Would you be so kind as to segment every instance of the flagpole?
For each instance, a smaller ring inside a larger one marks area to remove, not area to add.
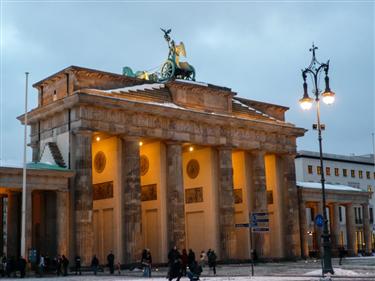
[[[28,95],[28,78],[29,72],[25,72],[26,77],[25,94],[25,104],[24,125],[24,145],[23,166],[23,174],[22,195],[22,203],[21,224],[21,255],[22,257],[26,258],[26,168],[27,154],[26,156],[27,150],[27,125],[28,119],[27,121]]]

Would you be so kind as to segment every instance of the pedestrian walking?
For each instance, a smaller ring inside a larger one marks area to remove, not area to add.
[[[209,249],[207,253],[208,263],[209,268],[211,271],[211,269],[213,270],[213,274],[216,275],[216,262],[217,256],[214,250]]]
[[[200,265],[202,268],[203,269],[205,265],[206,258],[206,254],[204,250],[202,250],[200,254]]]
[[[42,277],[44,275],[45,265],[45,257],[42,255],[41,254],[39,261],[38,267],[39,273],[39,277]]]
[[[117,264],[118,275],[121,275],[121,265],[119,261]]]
[[[69,261],[65,255],[62,255],[62,260],[63,272],[63,276],[67,276],[68,275],[68,271]]]
[[[188,266],[190,267],[191,264],[196,261],[196,259],[194,251],[191,249],[189,249],[188,258]]]
[[[345,248],[342,246],[340,246],[339,249],[339,265],[342,265],[342,261],[345,255]]]
[[[25,277],[26,269],[26,265],[27,263],[25,259],[21,256],[20,257],[18,261],[18,268],[20,272],[20,277],[23,278]]]
[[[194,281],[199,280],[199,278],[202,272],[202,267],[195,261],[194,261],[190,264],[189,269],[189,271],[187,273],[187,277],[188,277],[190,281]]]
[[[182,250],[181,261],[181,270],[182,276],[186,276],[186,270],[188,263],[188,255],[186,249],[184,249]]]
[[[55,258],[56,266],[56,272],[57,276],[60,276],[62,273],[62,259],[60,255],[59,255]]]
[[[81,259],[79,255],[76,255],[75,260],[75,274],[76,276],[79,272],[79,275],[81,275]]]
[[[114,272],[114,263],[115,257],[113,253],[112,252],[111,250],[107,257],[108,266],[109,268],[110,274],[113,274]]]
[[[179,281],[182,276],[181,271],[181,255],[178,250],[176,245],[170,251],[168,254],[168,261],[169,267],[168,276],[167,276],[169,281],[174,280],[172,279],[177,278],[177,281]]]
[[[94,275],[97,275],[98,265],[99,267],[99,261],[97,257],[95,256],[97,255],[94,255],[91,262],[91,265]]]
[[[151,253],[149,249],[144,249],[142,255],[141,264],[142,262],[143,270],[143,277],[151,277],[152,259]]]

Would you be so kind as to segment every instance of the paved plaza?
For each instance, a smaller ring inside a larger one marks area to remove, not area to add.
[[[260,263],[255,266],[255,277],[250,276],[251,269],[250,264],[219,265],[217,268],[217,275],[215,276],[205,267],[200,280],[226,280],[241,281],[246,280],[269,281],[279,281],[320,280],[320,260],[308,260],[308,261],[269,263]],[[332,280],[375,280],[375,257],[359,257],[357,258],[347,258],[343,260],[343,264],[339,267],[338,259],[333,259],[333,264],[336,274],[332,276]],[[122,280],[138,280],[143,279],[141,270],[137,270],[131,271],[127,270],[123,270],[120,275],[109,276],[107,267],[105,273],[102,272],[95,276],[90,272],[86,272],[81,276],[71,275],[67,277],[44,276],[41,280],[61,280],[82,281],[91,280],[89,281],[109,280],[113,281]],[[166,280],[167,268],[164,267],[152,272],[153,277],[146,280]],[[36,280],[33,276],[24,280]],[[189,280],[185,277],[180,280]]]

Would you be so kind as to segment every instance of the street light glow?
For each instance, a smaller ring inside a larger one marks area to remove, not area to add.
[[[330,105],[334,103],[335,99],[335,93],[331,91],[327,91],[329,92],[324,92],[322,95],[322,99],[325,104]]]
[[[311,109],[313,103],[313,99],[309,97],[304,97],[299,100],[300,105],[303,110],[307,110]]]

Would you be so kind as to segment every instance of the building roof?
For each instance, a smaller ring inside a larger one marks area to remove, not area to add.
[[[350,163],[361,164],[366,165],[370,165],[374,166],[374,156],[373,154],[361,155],[341,155],[337,154],[323,153],[323,159],[326,160],[341,162]],[[316,159],[320,159],[319,153],[311,151],[302,150],[297,152],[296,158],[305,158]]]
[[[329,184],[325,183],[325,189],[329,190],[340,191],[359,192],[364,192],[363,190],[344,185],[334,184]],[[297,181],[297,186],[298,186],[305,189],[305,188],[314,189],[321,189],[322,187],[321,183],[313,182],[303,182]]]

